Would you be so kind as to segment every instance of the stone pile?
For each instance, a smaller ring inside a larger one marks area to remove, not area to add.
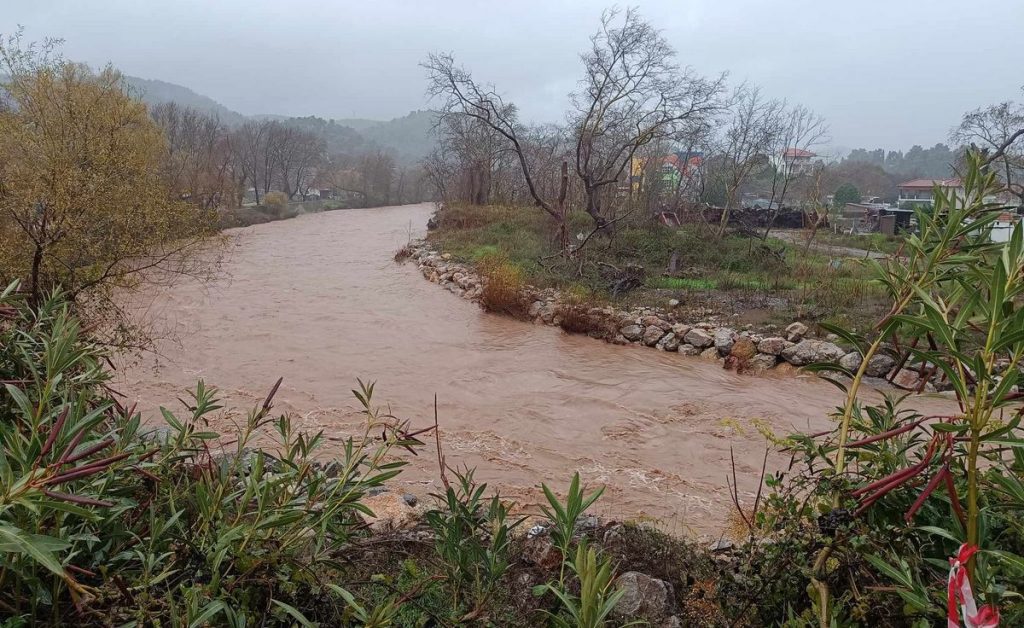
[[[711,316],[704,322],[679,322],[670,308],[639,308],[627,311],[611,307],[591,307],[585,312],[594,320],[602,322],[589,335],[617,344],[634,344],[683,355],[719,361],[726,367],[756,373],[784,364],[800,367],[815,363],[832,363],[850,371],[858,369],[862,358],[859,353],[841,347],[832,335],[824,339],[812,338],[806,324],[794,322],[782,330],[771,327],[758,331],[749,326],[739,330]],[[425,278],[470,301],[478,301],[485,281],[471,266],[454,261],[449,253],[438,253],[423,241],[410,244],[412,258]],[[534,323],[559,326],[562,303],[557,290],[528,288],[531,302],[527,315]],[[866,374],[874,378],[886,377],[896,367],[894,356],[882,353],[871,358]],[[913,389],[918,372],[903,368],[896,376],[897,384]]]

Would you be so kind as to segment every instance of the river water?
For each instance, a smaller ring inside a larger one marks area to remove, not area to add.
[[[839,389],[810,377],[754,377],[723,370],[717,363],[636,347],[623,347],[490,314],[423,279],[414,264],[396,265],[391,256],[412,237],[420,237],[433,205],[420,205],[330,212],[230,231],[224,278],[206,284],[188,283],[142,295],[148,315],[167,332],[155,351],[121,373],[121,388],[155,422],[157,405],[180,406],[176,400],[200,378],[220,389],[226,404],[244,410],[263,398],[278,377],[285,377],[274,407],[293,413],[303,430],[323,429],[332,439],[325,453],[329,455],[346,435],[360,433],[358,405],[350,391],[359,379],[376,381],[375,400],[419,428],[433,424],[433,398],[437,395],[442,441],[449,465],[477,467],[477,476],[525,506],[537,503],[541,481],[563,488],[577,469],[586,483],[608,487],[596,510],[617,517],[654,519],[673,532],[716,533],[733,507],[726,485],[733,448],[742,500],[752,503],[766,445],[759,424],[780,434],[828,428],[830,411],[842,401]],[[431,443],[397,480],[403,490],[424,496],[437,488],[437,464]],[[213,421],[224,432],[239,417],[229,413]],[[786,458],[772,455],[769,469],[785,464]]]

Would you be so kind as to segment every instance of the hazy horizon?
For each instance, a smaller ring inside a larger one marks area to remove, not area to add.
[[[27,41],[63,37],[65,57],[98,66],[109,62],[127,74],[183,85],[240,113],[386,120],[429,107],[421,62],[430,51],[450,51],[481,80],[492,82],[521,108],[525,119],[537,122],[561,121],[567,97],[581,74],[578,55],[586,46],[605,4],[579,1],[510,3],[480,8],[468,0],[437,4],[390,0],[366,4],[304,0],[288,3],[224,1],[212,5],[194,0],[152,5],[125,0],[26,2],[17,0],[0,16],[0,32],[8,34],[23,24]],[[926,3],[869,1],[842,6],[803,0],[775,4],[750,0],[724,2],[659,0],[633,3],[677,48],[680,62],[708,76],[728,70],[731,84],[749,80],[761,86],[766,94],[804,105],[825,117],[831,127],[831,147],[904,149],[943,142],[966,110],[1019,97],[1024,78],[1016,75],[1024,54],[1014,43],[1024,12],[1024,4],[1005,0],[981,0],[969,9],[951,0]]]

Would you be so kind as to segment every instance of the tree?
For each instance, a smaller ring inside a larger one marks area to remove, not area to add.
[[[833,204],[835,208],[840,209],[849,203],[859,203],[861,200],[861,195],[857,187],[850,183],[842,183],[836,190],[833,197]]]
[[[739,205],[741,187],[755,173],[771,166],[771,154],[784,127],[784,105],[781,101],[764,99],[758,87],[744,84],[734,89],[729,108],[729,118],[722,133],[713,140],[711,170],[713,178],[712,189],[717,190],[723,203],[721,210],[718,232],[719,237],[723,236],[728,226],[731,211]]]
[[[609,222],[601,205],[602,192],[607,186],[616,185],[631,166],[634,156],[641,147],[665,139],[676,139],[697,134],[709,123],[711,115],[719,110],[724,76],[710,81],[678,66],[675,61],[676,53],[657,29],[643,19],[632,7],[624,13],[622,23],[616,26],[618,11],[610,10],[603,13],[599,30],[591,39],[591,48],[581,56],[585,72],[579,91],[572,95],[571,125],[575,133],[575,171],[582,184],[586,211],[599,229]]]
[[[235,193],[231,170],[233,157],[227,129],[216,117],[171,102],[158,105],[151,110],[150,115],[163,132],[166,142],[162,173],[165,181],[177,198],[194,204],[205,209],[214,209],[228,202],[234,204]]]
[[[19,34],[0,41],[0,75],[8,76],[2,86],[5,97],[0,112],[0,281],[22,279],[33,303],[39,303],[47,292],[59,287],[80,304],[88,304],[98,316],[121,312],[109,297],[111,290],[181,274],[203,273],[211,267],[197,251],[213,224],[211,213],[175,200],[160,174],[164,166],[165,144],[160,128],[148,117],[145,105],[127,96],[119,74],[109,68],[98,73],[59,58],[52,42],[22,48]]]
[[[793,183],[802,178],[807,178],[810,171],[798,161],[796,155],[807,152],[825,140],[827,129],[824,119],[802,106],[788,107],[784,104],[784,109],[780,116],[780,123],[774,136],[772,155],[776,160],[776,165],[772,170],[769,210],[771,214],[761,240],[766,240],[778,216],[785,204],[787,195]]]
[[[965,114],[960,125],[952,134],[953,140],[968,144],[980,152],[984,167],[993,169],[1003,184],[1006,190],[1018,198],[1020,204],[1024,206],[1024,105],[1008,101],[987,107],[974,110]]]
[[[568,188],[567,165],[563,163],[561,181],[557,198],[553,200],[542,195],[528,157],[529,151],[521,137],[528,131],[518,120],[518,111],[514,104],[508,103],[495,91],[494,87],[478,84],[467,70],[457,65],[451,54],[430,54],[423,66],[428,72],[428,95],[441,101],[439,109],[442,115],[462,115],[477,121],[504,138],[518,161],[525,184],[534,203],[554,219],[563,251],[568,251],[568,239],[565,200]]]

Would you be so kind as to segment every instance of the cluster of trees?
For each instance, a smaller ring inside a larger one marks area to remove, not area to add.
[[[798,180],[812,174],[803,162],[783,157],[788,147],[808,151],[826,138],[825,121],[805,108],[765,97],[759,89],[747,84],[728,90],[724,75],[706,78],[679,64],[676,53],[659,31],[631,9],[605,12],[588,48],[581,56],[583,71],[562,125],[529,126],[519,119],[517,107],[503,98],[494,86],[480,83],[449,54],[431,54],[425,62],[431,93],[439,102],[439,147],[425,162],[426,173],[442,198],[476,203],[529,201],[551,215],[559,233],[564,234],[567,207],[581,207],[591,218],[596,233],[633,210],[677,211],[703,202],[720,209],[722,229],[728,223],[730,211],[741,206],[746,190],[760,184],[773,199],[773,206],[782,206]]]
[[[257,206],[264,203],[268,193],[279,191],[289,200],[307,200],[312,189],[324,189],[351,197],[354,202],[364,205],[388,204],[421,200],[425,194],[418,171],[399,167],[390,153],[368,146],[350,129],[315,118],[279,120],[250,120],[233,128],[220,122],[216,116],[172,103],[165,103],[152,108],[151,115],[166,137],[166,153],[161,171],[168,186],[183,199],[204,208],[239,207],[250,191]],[[339,150],[338,135],[354,135],[352,150]],[[328,152],[328,137],[337,151]]]
[[[965,150],[940,143],[930,148],[915,146],[906,152],[857,149],[838,162],[818,158],[813,152],[827,141],[828,127],[821,117],[802,106],[766,96],[755,86],[747,83],[728,89],[724,75],[708,78],[678,64],[676,52],[656,29],[633,10],[607,11],[582,58],[583,73],[562,124],[530,125],[521,121],[515,104],[504,99],[495,86],[479,82],[449,54],[433,54],[425,61],[430,93],[439,104],[438,147],[423,163],[424,173],[441,199],[474,203],[534,204],[550,215],[558,232],[564,234],[567,208],[580,208],[590,216],[597,232],[625,214],[642,209],[652,212],[697,210],[694,215],[717,215],[717,233],[723,234],[735,210],[756,204],[771,211],[765,237],[781,208],[799,208],[815,222],[823,220],[837,191],[845,198],[878,196],[883,200],[896,200],[898,183],[909,178],[949,178],[961,165]],[[996,169],[1006,188],[1024,201],[1024,189],[1019,182],[1024,166],[1024,150],[1017,141],[1024,128],[1024,107],[1011,102],[969,112],[951,137],[955,146],[979,148],[986,156],[986,167]]]
[[[119,73],[109,68],[98,73],[60,58],[52,41],[25,47],[17,36],[0,39],[0,75],[6,75],[0,94],[0,284],[20,280],[32,303],[38,303],[52,290],[60,286],[69,297],[90,307],[95,319],[112,319],[119,331],[127,331],[118,306],[110,297],[113,288],[131,286],[144,276],[151,280],[184,274],[202,274],[210,268],[211,257],[199,255],[199,248],[214,224],[211,214],[197,205],[181,202],[166,184],[167,150],[162,129],[150,118],[144,104],[126,95]]]
[[[880,148],[870,151],[862,148],[853,150],[844,158],[843,162],[867,164],[877,166],[900,181],[918,178],[938,179],[950,177],[955,164],[959,163],[963,155],[963,151],[954,149],[943,143],[937,143],[931,149],[915,145],[905,152],[894,150],[886,151]]]

